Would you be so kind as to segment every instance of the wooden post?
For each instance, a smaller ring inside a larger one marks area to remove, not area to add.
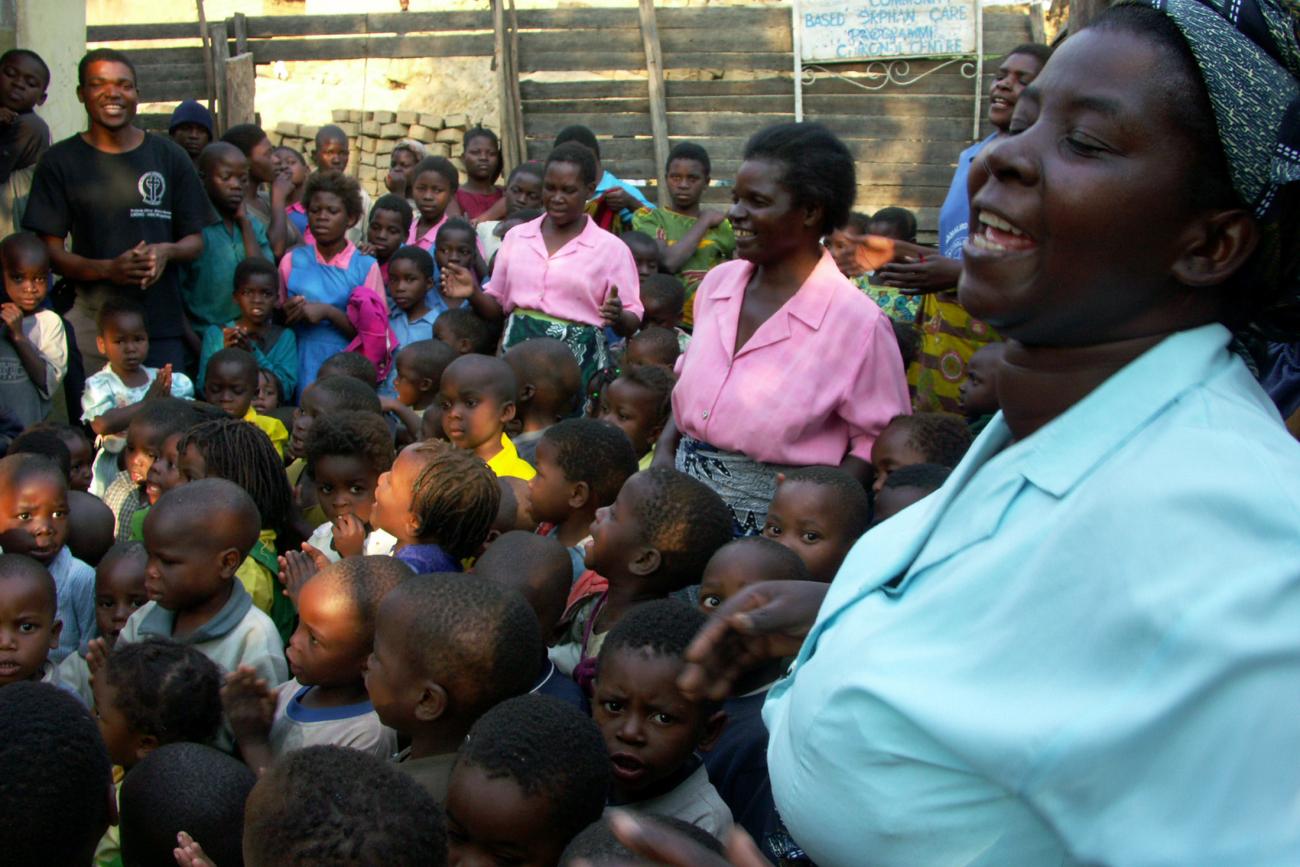
[[[222,114],[229,127],[239,124],[255,122],[255,71],[254,58],[251,53],[245,52],[225,62],[225,73],[223,110]]]
[[[213,22],[208,25],[210,44],[210,56],[215,75],[214,89],[217,101],[217,112],[216,116],[218,135],[223,134],[229,125],[227,100],[225,90],[225,74],[226,64],[229,59],[228,31],[226,21]]]
[[[671,202],[667,189],[665,169],[669,151],[662,55],[653,0],[639,0],[640,25],[645,53],[652,132],[653,136],[658,192],[659,207],[668,207]]]
[[[507,56],[509,63],[507,81],[509,92],[513,122],[513,131],[514,147],[518,151],[520,162],[527,161],[527,153],[518,64],[519,52],[519,23],[514,0],[507,0],[509,17],[508,24],[509,38]]]
[[[1030,18],[1031,38],[1034,43],[1046,43],[1045,19],[1043,7],[1041,0],[1034,0],[1030,5]]]
[[[233,16],[232,21],[233,34],[236,44],[235,55],[237,57],[248,52],[247,41],[247,23],[245,14],[236,12]]]
[[[510,97],[508,59],[507,57],[508,45],[505,27],[504,0],[492,0],[492,9],[494,32],[494,48],[493,65],[496,79],[500,120],[503,166],[507,171],[519,164],[520,156],[515,145],[515,137],[513,133],[513,114]]]
[[[204,0],[196,0],[201,40],[204,58],[204,71],[207,94],[207,102],[209,113],[215,113],[216,86],[215,81],[216,77],[204,6]]]

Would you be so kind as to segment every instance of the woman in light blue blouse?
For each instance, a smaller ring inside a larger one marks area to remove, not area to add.
[[[818,865],[1300,864],[1300,449],[1230,344],[1230,326],[1271,321],[1296,282],[1300,180],[1300,59],[1294,18],[1281,0],[1205,0],[1155,0],[1155,6],[1118,6],[1063,44],[1019,101],[1008,137],[986,149],[971,171],[971,234],[964,251],[960,301],[1010,339],[997,385],[1002,408],[942,489],[865,535],[831,585],[756,585],[731,601],[696,640],[683,687],[721,697],[739,670],[760,657],[797,654],[789,676],[774,688],[765,708],[773,795],[790,834]]]

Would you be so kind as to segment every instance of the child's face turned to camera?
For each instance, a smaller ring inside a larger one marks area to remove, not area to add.
[[[106,639],[110,648],[116,643],[117,638],[129,617],[149,600],[145,587],[145,570],[147,556],[141,551],[135,554],[115,557],[107,562],[101,562],[96,574],[96,622],[100,635]]]
[[[60,474],[40,472],[27,474],[0,490],[0,547],[7,553],[24,554],[46,566],[53,561],[66,542],[68,531],[68,497],[66,483]]]
[[[0,579],[0,687],[20,681],[37,679],[41,676],[50,651],[57,648],[61,629],[56,613],[56,602],[49,587],[25,575],[17,575]],[[10,551],[6,542],[5,550]]]
[[[3,275],[5,291],[11,301],[26,315],[30,315],[40,310],[48,292],[49,270],[48,257],[41,251],[20,249],[7,255],[3,264]]]
[[[149,350],[149,339],[144,320],[139,314],[123,312],[109,317],[105,320],[102,333],[97,338],[97,348],[107,357],[112,371],[120,376],[135,374],[141,370]]]
[[[379,475],[361,455],[339,455],[320,456],[312,466],[312,478],[316,488],[317,500],[329,521],[334,521],[345,515],[354,515],[366,525],[371,521]]]
[[[276,299],[278,290],[273,280],[269,275],[253,274],[244,279],[235,290],[234,299],[241,312],[242,317],[250,323],[260,326],[270,322]]]

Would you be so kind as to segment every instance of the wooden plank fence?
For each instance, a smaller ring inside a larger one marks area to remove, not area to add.
[[[913,59],[902,75],[884,78],[884,64],[837,64],[805,74],[804,119],[824,122],[845,140],[858,161],[858,207],[864,211],[897,204],[916,210],[924,239],[934,237],[938,213],[959,151],[972,141],[975,81],[955,63]],[[603,158],[620,177],[651,180],[658,175],[641,23],[637,8],[518,10],[518,58],[526,155],[543,158],[560,128],[577,122],[590,126],[601,140]],[[665,77],[664,96],[669,143],[691,140],[706,146],[713,158],[715,182],[705,201],[723,204],[747,136],[764,124],[794,120],[793,40],[789,7],[657,8],[655,15]],[[493,15],[487,11],[252,17],[225,24],[227,57],[248,50],[259,65],[281,61],[378,58],[492,57],[494,49]],[[130,53],[138,67],[143,100],[166,103],[205,93],[204,58],[196,24],[99,25],[87,29],[88,43],[133,43]],[[997,58],[1019,43],[1031,41],[1031,16],[1026,8],[1004,7],[984,12],[985,69],[980,86],[987,95]]]

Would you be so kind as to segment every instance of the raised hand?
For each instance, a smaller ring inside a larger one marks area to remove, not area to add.
[[[619,296],[619,290],[617,286],[612,286],[609,294],[606,300],[599,308],[599,312],[605,325],[614,326],[619,320],[623,311],[623,306]]]
[[[152,398],[165,397],[171,395],[173,373],[171,364],[165,364],[157,373],[154,380],[150,385],[143,399],[148,400]]]
[[[472,271],[458,264],[450,262],[441,269],[441,284],[440,291],[445,297],[456,300],[470,299],[478,289],[477,281]]]
[[[336,552],[342,557],[356,556],[363,553],[366,531],[365,525],[356,515],[346,514],[338,517],[334,522],[333,543]]]
[[[225,684],[221,687],[221,697],[224,711],[237,741],[254,740],[265,740],[269,733],[273,721],[276,699],[265,680],[261,679],[255,670],[247,666],[241,666],[234,672],[227,675]]]

